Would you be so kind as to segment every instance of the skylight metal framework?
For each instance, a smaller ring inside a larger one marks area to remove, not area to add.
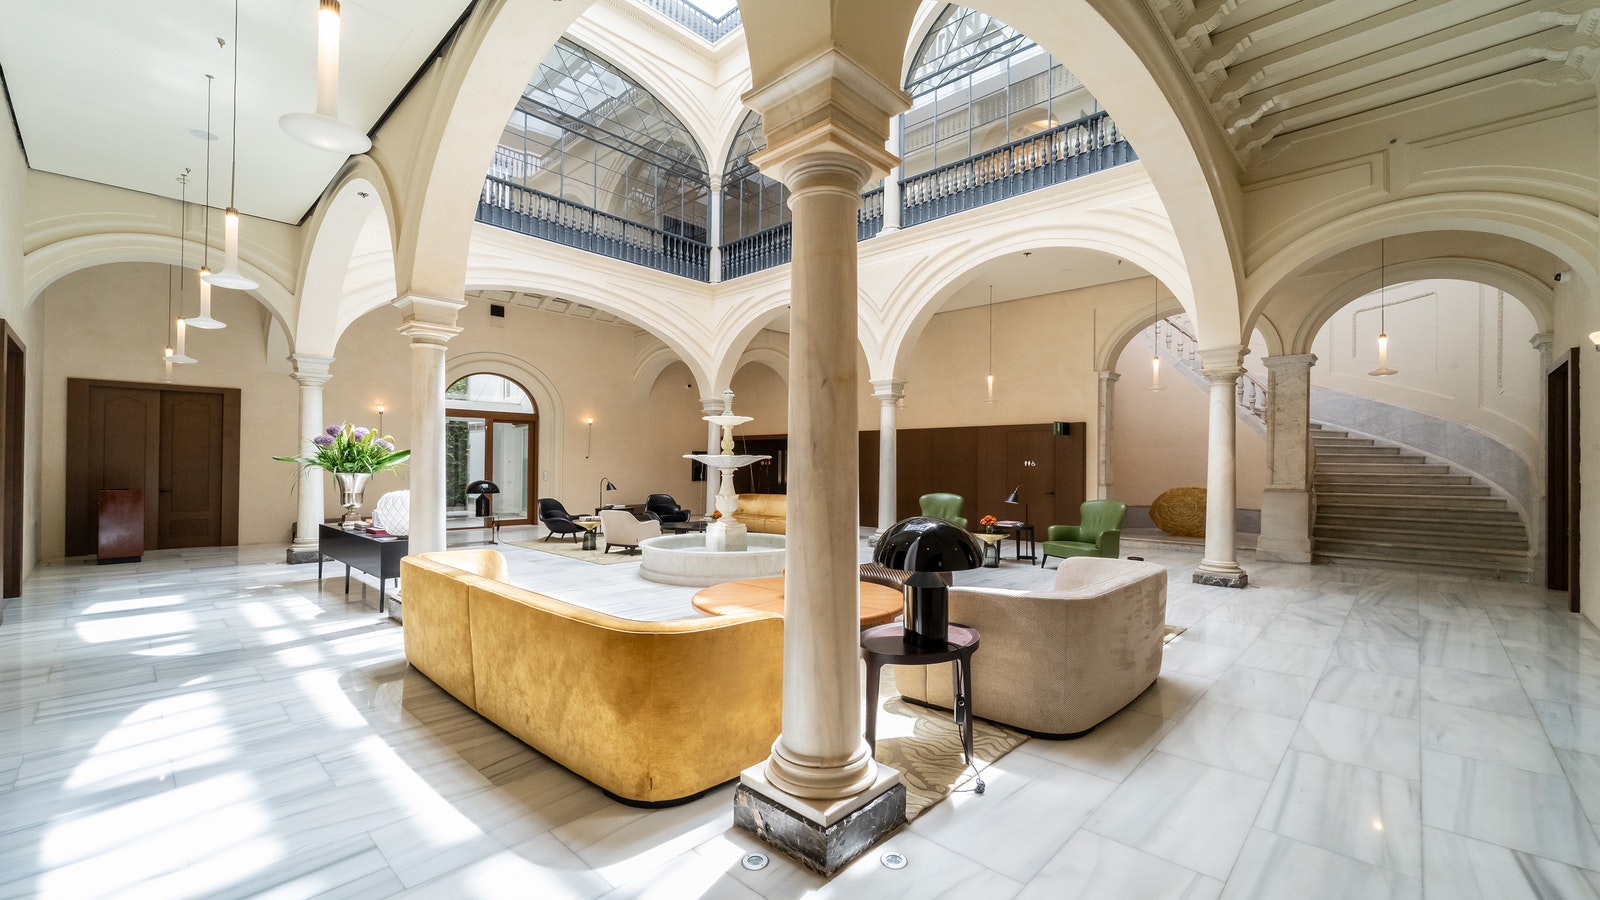
[[[724,170],[722,231],[725,244],[790,221],[790,213],[787,202],[790,190],[782,183],[761,173],[749,158],[767,147],[762,127],[762,119],[759,113],[751,110],[745,117],[731,143]]]

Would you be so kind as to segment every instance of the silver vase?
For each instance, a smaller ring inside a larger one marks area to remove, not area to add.
[[[334,472],[333,475],[339,487],[340,497],[340,505],[346,510],[340,521],[340,527],[349,530],[358,530],[364,527],[357,512],[363,503],[363,494],[371,473],[354,473]]]

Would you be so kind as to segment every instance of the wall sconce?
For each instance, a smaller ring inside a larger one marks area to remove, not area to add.
[[[385,410],[385,406],[380,402],[376,407],[376,409],[378,420],[377,430],[380,437],[383,436],[383,417]]]
[[[592,451],[592,427],[594,423],[593,417],[587,417],[585,421],[587,429],[587,442],[585,458],[590,458]]]
[[[1600,330],[1598,330],[1589,334],[1589,338],[1595,345],[1597,351],[1600,351]]]

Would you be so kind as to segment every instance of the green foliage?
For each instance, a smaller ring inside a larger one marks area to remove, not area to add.
[[[304,467],[313,467],[340,473],[378,473],[400,466],[410,455],[410,450],[396,450],[391,436],[379,436],[375,431],[346,422],[339,425],[330,425],[325,431],[309,440],[312,447],[309,455],[293,457],[272,457],[276,460],[297,463]]]

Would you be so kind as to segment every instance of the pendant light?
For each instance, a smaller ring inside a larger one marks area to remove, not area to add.
[[[986,377],[987,391],[986,403],[991,404],[995,403],[994,390],[993,359],[993,285],[989,284],[989,316],[988,353],[989,357],[988,372]]]
[[[203,205],[203,258],[199,274],[200,316],[186,321],[189,327],[211,330],[225,328],[226,324],[211,317],[211,281],[212,273],[209,267],[209,223],[211,172],[211,143],[215,140],[212,131],[212,89],[215,77],[207,73],[207,113],[205,139],[207,143]]]
[[[238,270],[238,248],[239,212],[236,206],[238,132],[237,127],[239,50],[238,37],[239,2],[234,0],[234,60],[232,127],[232,162],[230,170],[230,204],[224,215],[224,232],[225,246],[223,270],[210,276],[209,281],[213,286],[242,290],[253,290],[259,287],[258,283],[241,274]]]
[[[1153,292],[1153,311],[1155,315],[1154,334],[1153,340],[1154,346],[1151,362],[1152,381],[1149,390],[1153,392],[1165,390],[1160,383],[1160,359],[1159,355],[1160,343],[1160,325],[1162,320],[1159,314],[1159,280],[1153,278],[1154,283]]]
[[[1378,337],[1378,367],[1368,375],[1378,377],[1385,377],[1397,374],[1397,370],[1389,367],[1387,359],[1388,343],[1388,336],[1386,332],[1386,295],[1387,291],[1386,270],[1386,239],[1380,239],[1380,333]]]
[[[317,63],[317,108],[315,113],[292,113],[280,117],[280,127],[293,138],[315,148],[350,155],[364,153],[372,146],[366,134],[340,120],[338,116],[338,77],[340,34],[340,3],[336,0],[320,0],[318,19]]]
[[[183,286],[186,269],[186,241],[185,237],[187,208],[186,194],[188,171],[187,167],[177,178],[181,186],[180,193],[180,217],[179,221],[180,261],[178,269],[178,297],[177,310],[181,313],[183,306]],[[168,364],[194,364],[198,361],[186,354],[186,320],[180,315],[175,318],[175,339],[173,347],[168,348],[167,358]],[[169,276],[169,316],[171,312],[171,280]]]

